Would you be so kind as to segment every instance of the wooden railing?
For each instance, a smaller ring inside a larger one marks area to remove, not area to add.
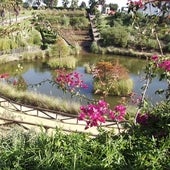
[[[51,110],[43,108],[37,107],[32,106],[28,105],[13,101],[3,96],[1,96],[0,99],[0,107],[11,111],[12,112],[20,113],[23,115],[32,116],[32,120],[35,117],[48,120],[53,120],[62,124],[69,125],[69,127],[75,126],[74,130],[68,129],[63,127],[62,130],[66,132],[74,132],[89,133],[90,131],[91,130],[87,131],[83,130],[79,131],[80,129],[84,129],[85,127],[85,122],[79,121],[78,119],[78,115],[76,115],[59,111],[57,110]],[[18,124],[26,128],[28,128],[23,125],[30,125],[38,127],[43,127],[47,132],[48,130],[49,129],[54,129],[57,127],[55,126],[51,126],[46,124],[42,124],[30,122],[28,122],[24,120],[15,120],[11,118],[8,118],[0,116],[0,120],[3,120],[4,122],[0,124],[0,126],[3,126],[11,124]],[[117,128],[116,124],[117,123],[109,120],[105,123],[105,125],[100,126],[106,129]],[[92,136],[94,136],[97,134],[95,133],[91,133]]]

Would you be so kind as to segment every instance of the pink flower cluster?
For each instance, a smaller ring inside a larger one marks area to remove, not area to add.
[[[2,73],[4,74],[0,74],[0,78],[2,79],[6,79],[9,78],[9,74],[7,73]]]
[[[135,1],[131,0],[127,0],[130,2],[128,4],[132,6],[137,6],[135,7],[142,8],[144,6],[143,3],[143,1],[141,0]]]
[[[158,67],[168,72],[170,71],[170,59],[167,59],[159,61],[159,57],[156,55],[154,55],[154,57],[153,55],[151,59],[153,60],[157,67]]]
[[[137,116],[136,121],[138,123],[141,125],[147,125],[149,117],[149,115],[147,113],[143,114],[139,113]]]
[[[112,110],[109,108],[109,104],[103,100],[99,100],[96,104],[90,104],[85,106],[81,106],[80,111],[81,109],[81,111],[78,118],[79,120],[83,120],[86,121],[86,125],[85,129],[89,129],[87,128],[95,126],[100,126],[101,124],[106,122],[107,119],[111,119],[111,120],[120,122],[121,121],[124,119],[126,112],[126,107],[122,105],[119,105],[115,106],[114,110]]]
[[[164,70],[169,72],[170,70],[170,60],[165,60],[159,63],[159,67]]]
[[[75,88],[86,88],[89,87],[85,84],[84,83],[82,79],[81,80],[82,74],[81,76],[78,72],[74,72],[68,73],[66,71],[62,70],[58,70],[58,77],[57,75],[56,81],[61,88],[66,90],[70,89],[71,90],[75,90]]]

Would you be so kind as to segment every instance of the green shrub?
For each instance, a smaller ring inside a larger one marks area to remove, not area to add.
[[[51,48],[51,51],[52,55],[60,58],[61,57],[65,57],[70,55],[70,47],[65,41],[62,37],[58,37],[55,43]]]
[[[86,28],[88,27],[89,23],[88,19],[84,17],[71,17],[70,20],[70,24],[73,28],[77,29],[81,29]]]
[[[126,47],[128,42],[128,36],[129,36],[127,31],[126,31],[125,27],[119,26],[115,27],[111,27],[108,29],[101,30],[101,37],[103,38],[103,42],[105,46],[107,46],[111,45],[121,47]]]
[[[32,30],[29,34],[29,39],[28,40],[29,44],[40,45],[41,45],[41,37],[40,33],[36,30]]]
[[[130,78],[128,79],[124,79],[117,81],[113,81],[113,82],[111,87],[109,87],[108,92],[109,95],[118,96],[128,96],[131,92],[132,94],[133,86],[133,82]],[[105,87],[106,86],[103,86],[100,82],[96,81],[94,81],[94,91],[99,91],[104,92],[106,90]]]
[[[0,42],[0,51],[4,51],[4,53],[6,53],[10,52],[11,48],[11,40],[8,38],[4,38],[2,39],[1,37]]]
[[[166,46],[166,49],[169,53],[170,51],[170,41]]]
[[[54,69],[57,68],[61,68],[74,69],[76,66],[76,61],[77,61],[75,57],[71,56],[66,56],[68,57],[53,58],[50,59],[47,64],[49,65],[49,67]]]
[[[152,137],[145,136],[142,132],[142,130],[138,125],[129,131],[120,135],[114,135],[114,131],[102,132],[94,138],[91,138],[87,135],[80,133],[73,133],[67,134],[63,133],[61,129],[56,128],[52,135],[48,135],[48,132],[43,132],[43,127],[41,133],[36,133],[33,131],[24,132],[21,128],[16,127],[7,133],[5,137],[0,137],[0,164],[2,169],[11,169],[15,170],[22,169],[28,169],[45,170],[49,169],[72,170],[76,169],[81,170],[114,170],[131,169],[135,170],[152,169],[150,170],[159,169],[169,169],[170,167],[169,149],[170,145],[169,141],[169,137],[159,140]]]
[[[38,50],[34,52],[25,52],[20,55],[20,59],[25,60],[31,60],[40,59],[44,59],[46,57],[43,51],[40,51]]]
[[[97,53],[95,54],[99,53],[99,47],[97,43],[98,42],[93,41],[93,43],[91,45],[90,49],[92,53]]]
[[[70,25],[70,18],[64,15],[63,17],[60,17],[60,21],[59,21],[61,25],[66,26],[66,27]]]

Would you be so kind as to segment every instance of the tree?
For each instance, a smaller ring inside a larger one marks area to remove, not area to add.
[[[58,0],[45,0],[44,3],[50,8],[56,7],[58,3]]]
[[[98,0],[98,4],[102,5],[103,7],[105,4],[106,0]]]
[[[3,22],[5,17],[5,8],[2,6],[0,9],[0,15],[2,20],[2,24],[3,26]]]
[[[96,5],[99,3],[94,0],[89,0],[89,4],[90,14],[94,14],[96,11]]]
[[[85,8],[83,9],[87,8],[87,6],[85,2],[83,0],[80,5],[80,8]]]
[[[62,0],[62,3],[64,8],[68,8],[69,0]]]
[[[63,38],[59,37],[58,37],[56,41],[56,42],[52,48],[52,52],[53,54],[57,54],[59,58],[65,57],[69,55],[70,49],[70,48]]]
[[[18,3],[15,5],[13,5],[14,11],[16,17],[16,21],[17,23],[17,18],[21,9]]]
[[[72,0],[71,2],[71,6],[70,7],[74,9],[78,8],[78,0]]]
[[[109,4],[110,10],[112,10],[117,11],[118,7],[118,4],[109,3],[111,4]]]

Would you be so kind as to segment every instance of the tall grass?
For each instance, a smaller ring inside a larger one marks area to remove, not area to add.
[[[112,131],[100,133],[96,138],[91,139],[88,135],[72,133],[68,134],[64,134],[58,127],[53,135],[49,135],[44,132],[38,133],[27,131],[29,132],[25,132],[20,129],[16,128],[12,129],[6,136],[7,137],[0,138],[0,166],[2,170],[64,170],[122,170],[126,169],[129,170],[148,169],[152,170],[157,169],[170,169],[169,160],[169,138],[160,140],[159,142],[151,137],[146,136],[139,132],[139,126],[134,129],[133,135],[130,135],[130,133],[125,133],[119,136],[114,135]]]
[[[113,85],[110,87],[109,88],[108,94],[110,95],[117,96],[126,96],[130,94],[132,92],[133,88],[133,80],[132,82],[131,78],[127,79],[123,79],[118,81],[114,81]],[[102,85],[101,84],[100,82],[96,81],[94,81],[94,91],[99,90],[102,92],[103,92],[107,89],[105,89],[106,87]]]
[[[67,101],[52,97],[51,97],[44,95],[31,92],[25,91],[18,91],[11,86],[3,83],[0,83],[0,95],[3,95],[9,98],[14,101],[29,105],[34,106],[35,106],[47,109],[56,110],[57,112],[57,110],[73,114],[77,114],[79,111],[80,104],[73,101]]]
[[[50,66],[49,67],[54,69],[57,68],[63,68],[74,69],[76,66],[77,59],[75,57],[71,56],[66,56],[68,57],[53,58],[49,59],[48,63],[46,63]]]
[[[37,59],[45,59],[46,57],[46,53],[44,51],[40,50],[37,49],[36,51],[24,52],[20,54],[20,60],[27,60],[31,61]]]

